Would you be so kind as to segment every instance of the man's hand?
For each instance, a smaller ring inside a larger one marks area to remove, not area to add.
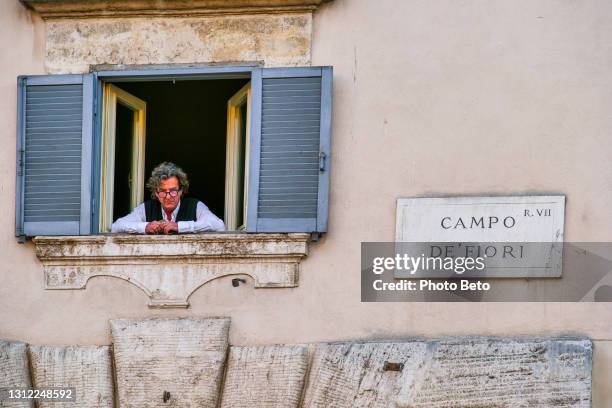
[[[157,221],[152,221],[147,224],[145,229],[145,233],[148,234],[155,234],[162,233],[163,231],[163,225],[161,222]]]
[[[161,232],[164,234],[178,233],[178,223],[174,222],[170,222],[166,221],[161,224]]]

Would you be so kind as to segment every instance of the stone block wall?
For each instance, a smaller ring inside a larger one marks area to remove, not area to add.
[[[591,407],[592,342],[584,338],[449,338],[445,339],[366,342],[354,341],[305,345],[233,346],[228,344],[229,318],[201,318],[161,319],[111,321],[114,353],[108,346],[28,346],[29,364],[24,343],[0,341],[0,387],[59,386],[76,387],[77,403],[43,403],[38,406],[64,406],[111,407],[137,407],[253,407],[279,408],[316,407],[435,407]],[[0,401],[1,406],[30,406],[20,403],[7,403]]]

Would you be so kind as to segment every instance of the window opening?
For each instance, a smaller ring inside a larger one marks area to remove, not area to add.
[[[248,127],[250,78],[234,79],[186,80],[117,82],[105,85],[105,90],[110,87],[119,93],[130,95],[144,103],[146,108],[143,124],[147,134],[139,139],[133,137],[131,144],[125,134],[135,134],[136,121],[130,121],[129,105],[119,103],[119,108],[113,108],[113,100],[105,94],[103,116],[107,117],[111,111],[115,121],[108,121],[107,127],[113,127],[114,135],[103,128],[102,146],[112,145],[113,163],[108,153],[102,156],[102,168],[111,167],[115,173],[111,178],[102,171],[100,209],[100,232],[108,232],[113,221],[125,215],[141,202],[150,198],[145,183],[153,168],[163,161],[171,161],[183,168],[190,178],[189,196],[204,202],[214,214],[223,218],[229,230],[239,229],[244,223],[246,169],[245,163],[248,146]],[[128,191],[132,197],[137,190],[141,195],[127,207],[125,196]],[[235,105],[231,125],[229,107],[233,98]],[[227,199],[230,186],[233,193],[229,212]],[[142,153],[135,154],[140,143],[142,143]],[[228,157],[230,140],[234,148]],[[141,169],[142,177],[133,176]],[[109,183],[113,187],[109,195]],[[114,137],[113,145],[108,139]]]

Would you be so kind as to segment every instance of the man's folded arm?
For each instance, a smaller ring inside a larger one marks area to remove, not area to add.
[[[111,230],[112,233],[124,233],[141,234],[145,234],[145,230],[147,225],[146,218],[145,208],[144,203],[138,206],[129,214],[116,220],[112,225]]]
[[[179,221],[178,224],[179,233],[195,233],[209,231],[225,231],[225,226],[224,222],[212,213],[205,204],[199,201],[197,205],[196,216],[196,221]]]

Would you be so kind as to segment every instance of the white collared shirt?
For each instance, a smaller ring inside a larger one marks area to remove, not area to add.
[[[209,231],[225,231],[225,226],[224,222],[213,214],[204,203],[198,200],[196,211],[196,221],[178,221],[178,233],[195,233]],[[112,225],[111,232],[117,233],[145,234],[146,224],[147,226],[145,204],[143,203],[138,206],[129,214],[116,220]],[[180,200],[178,204],[171,215],[171,219],[169,220],[166,213],[161,209],[163,220],[167,221],[171,221],[175,222],[180,206]]]

